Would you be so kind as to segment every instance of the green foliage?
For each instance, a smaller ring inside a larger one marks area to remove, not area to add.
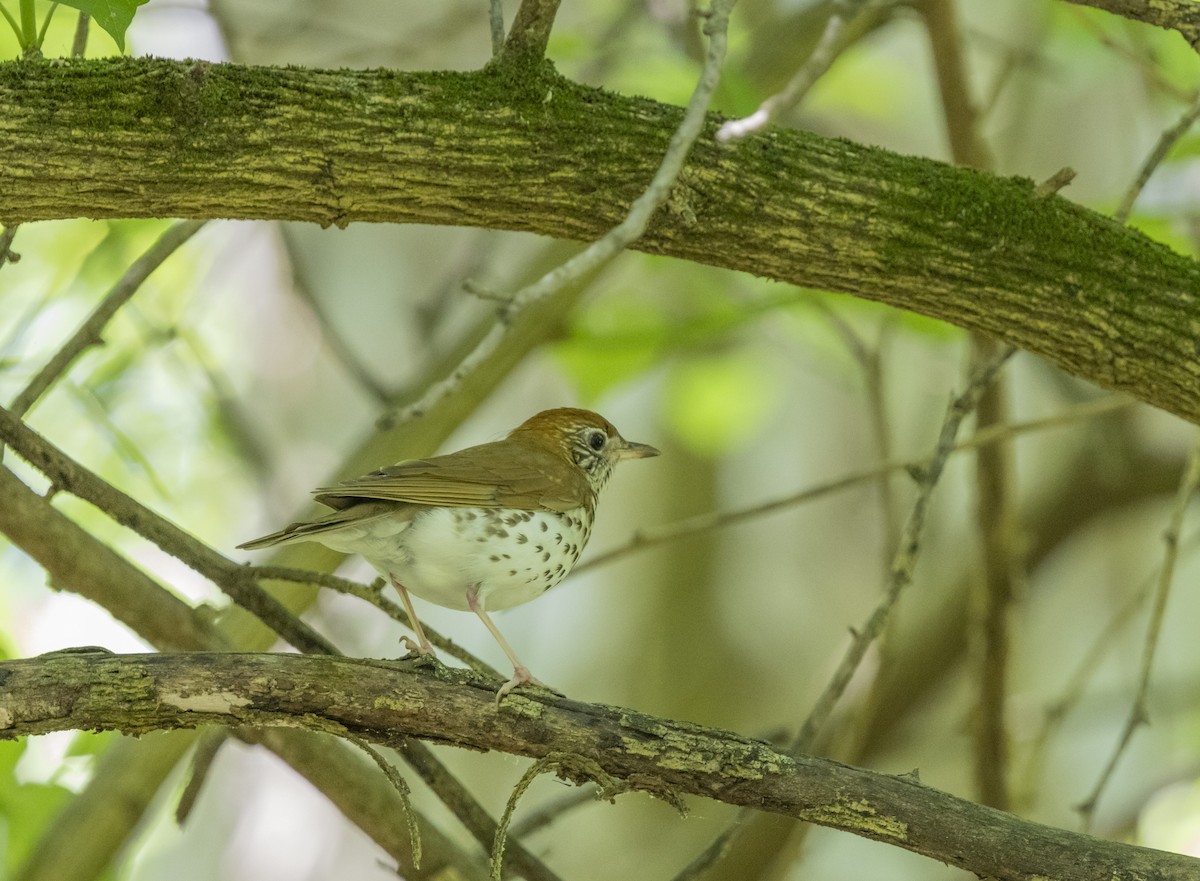
[[[25,753],[27,740],[0,742],[0,822],[3,828],[3,864],[6,874],[10,875],[26,856],[56,813],[60,810],[71,794],[70,790],[56,784],[21,782],[16,772],[18,762]]]
[[[123,53],[125,46],[125,34],[138,8],[149,0],[58,0],[64,5],[72,7],[88,14],[104,30],[111,36]]]

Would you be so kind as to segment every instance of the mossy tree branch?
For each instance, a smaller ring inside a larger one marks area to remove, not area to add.
[[[1115,881],[1181,881],[1198,876],[1200,860],[1042,826],[926,787],[911,776],[888,776],[808,756],[792,758],[763,743],[722,731],[536,693],[512,695],[497,710],[492,684],[467,671],[422,667],[429,662],[378,661],[282,654],[191,653],[119,656],[96,652],[56,654],[0,663],[0,736],[7,738],[71,729],[116,729],[132,734],[205,725],[286,726],[353,735],[386,746],[417,736],[472,749],[495,750],[523,756],[574,755],[635,788],[671,798],[689,794],[792,816],[899,846],[1001,881],[1092,881],[1101,877]],[[567,767],[563,774],[579,781],[587,774]]]
[[[594,240],[616,225],[653,175],[681,115],[681,108],[586,88],[556,76],[550,68],[498,66],[474,73],[282,69],[148,59],[73,62],[24,61],[0,64],[0,150],[6,159],[0,184],[0,224],[82,216],[289,219],[343,225],[353,222],[415,222],[530,231],[562,238]],[[1200,265],[1141,235],[1055,195],[1038,196],[1033,184],[793,130],[776,130],[722,147],[712,137],[721,120],[713,117],[665,207],[636,246],[642,250],[868,298],[941,319],[1046,356],[1065,370],[1200,423]]]

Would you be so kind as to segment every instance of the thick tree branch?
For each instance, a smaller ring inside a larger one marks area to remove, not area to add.
[[[497,710],[491,686],[468,671],[425,671],[408,663],[294,655],[217,653],[173,655],[62,654],[0,663],[0,736],[8,738],[72,729],[118,729],[130,734],[207,724],[299,727],[353,735],[385,746],[409,737],[426,737],[454,745],[539,758],[554,753],[577,755],[635,788],[670,797],[685,793],[789,815],[899,846],[1001,881],[1095,881],[1182,881],[1195,878],[1200,866],[1196,859],[1050,828],[925,787],[911,776],[889,776],[807,756],[791,758],[762,743],[727,732],[559,698],[517,695]],[[563,774],[579,781],[587,775],[566,769]]]
[[[498,68],[472,73],[273,69],[147,59],[0,64],[0,151],[5,157],[0,223],[83,216],[296,219],[342,225],[359,221],[438,223],[530,231],[592,241],[616,224],[648,183],[680,118],[680,108],[581,87],[542,68]],[[635,248],[795,283],[858,295],[981,331],[1047,357],[1070,372],[1200,423],[1200,362],[1192,329],[1200,322],[1200,265],[1139,234],[1057,196],[1040,197],[1028,180],[1005,178],[793,130],[777,130],[725,146],[712,140],[720,120],[713,117],[671,196]]]
[[[1065,0],[1071,3],[1100,9],[1116,15],[1162,28],[1178,31],[1194,49],[1200,44],[1200,5],[1193,0]]]

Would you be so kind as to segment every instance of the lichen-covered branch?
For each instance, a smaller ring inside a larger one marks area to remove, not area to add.
[[[388,746],[410,737],[429,737],[441,743],[539,758],[555,752],[578,756],[632,787],[670,797],[691,794],[792,816],[892,844],[1003,881],[1095,881],[1183,881],[1198,876],[1200,860],[1045,827],[926,787],[910,775],[890,776],[807,756],[788,757],[765,743],[718,730],[535,693],[514,694],[497,709],[491,685],[468,671],[433,670],[403,661],[379,661],[283,654],[192,653],[123,656],[95,653],[52,655],[0,663],[0,736],[9,738],[69,729],[111,729],[133,734],[211,724],[268,727],[284,726],[345,733]]]
[[[1178,31],[1194,49],[1200,44],[1200,6],[1193,0],[1065,0],[1071,3],[1100,9],[1121,17],[1166,29]]]
[[[282,69],[148,59],[69,62],[26,61],[0,64],[0,151],[5,158],[0,187],[0,224],[80,216],[292,219],[342,225],[354,222],[418,222],[528,231],[591,242],[617,224],[654,174],[682,112],[676,107],[579,86],[544,67],[497,66],[473,73]],[[1200,358],[1194,341],[1200,322],[1200,264],[1057,195],[1040,196],[1030,180],[1006,178],[793,130],[775,130],[724,146],[713,139],[721,120],[713,115],[667,202],[634,248],[794,283],[857,295],[942,319],[1043,355],[1068,371],[1200,423]]]

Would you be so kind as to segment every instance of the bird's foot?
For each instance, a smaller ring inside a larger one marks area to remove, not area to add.
[[[514,668],[513,676],[501,686],[497,693],[496,702],[498,708],[503,698],[516,687],[524,685],[532,685],[550,692],[561,697],[566,697],[563,693],[534,677],[525,666],[521,665]]]
[[[425,655],[436,658],[436,655],[432,646],[422,635],[419,641],[415,641],[405,634],[400,638],[401,643],[409,654]]]

